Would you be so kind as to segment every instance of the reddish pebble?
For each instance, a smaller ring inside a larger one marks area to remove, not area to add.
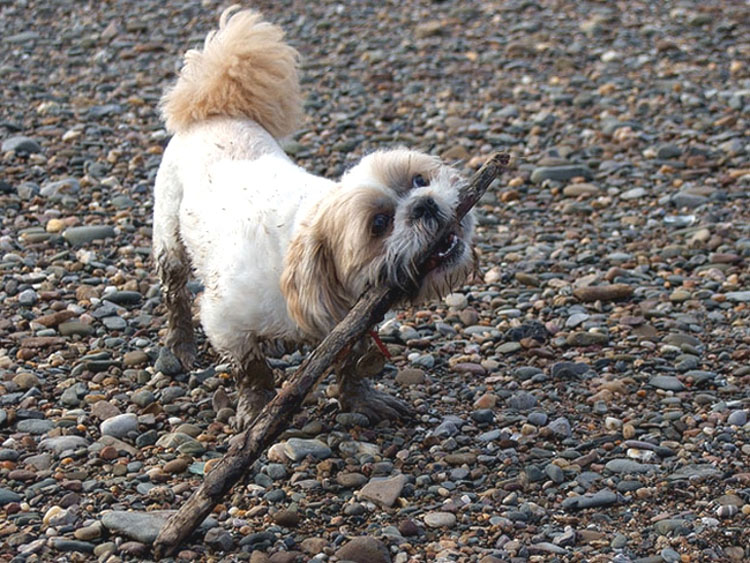
[[[36,479],[36,472],[24,469],[15,469],[17,470],[10,471],[7,476],[9,480],[24,481],[28,481]]]
[[[119,457],[118,449],[113,446],[106,446],[101,449],[98,456],[102,459],[111,461]]]

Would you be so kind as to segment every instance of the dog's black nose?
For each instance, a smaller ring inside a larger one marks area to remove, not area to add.
[[[411,217],[413,221],[434,219],[438,218],[440,211],[438,206],[432,197],[424,197],[413,206],[411,213]]]

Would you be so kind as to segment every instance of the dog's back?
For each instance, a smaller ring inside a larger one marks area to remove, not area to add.
[[[250,10],[236,11],[236,6],[223,11],[218,29],[207,36],[203,49],[187,51],[177,84],[162,97],[161,108],[168,130],[173,133],[184,131],[192,125],[216,116],[247,118],[256,122],[277,139],[292,133],[298,126],[303,111],[297,70],[298,52],[284,42],[284,32],[280,27],[262,20],[260,14]]]

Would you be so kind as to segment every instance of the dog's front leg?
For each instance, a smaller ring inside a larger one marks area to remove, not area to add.
[[[339,390],[339,399],[343,412],[358,412],[367,416],[372,424],[388,419],[400,419],[413,417],[413,410],[411,406],[385,392],[379,391],[373,388],[370,378],[380,374],[384,370],[385,358],[380,351],[368,338],[357,343],[345,359],[337,364],[335,368]]]
[[[235,370],[237,382],[238,394],[237,412],[235,425],[240,431],[249,428],[254,420],[260,412],[275,395],[274,378],[273,371],[266,361],[265,357],[254,355],[236,363]]]

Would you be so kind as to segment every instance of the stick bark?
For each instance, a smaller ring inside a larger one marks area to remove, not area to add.
[[[168,557],[189,536],[262,454],[288,426],[292,416],[300,410],[303,400],[335,362],[339,355],[379,322],[391,307],[405,296],[404,288],[386,287],[373,287],[365,293],[346,316],[300,366],[275,397],[261,412],[250,427],[233,439],[232,444],[225,456],[205,475],[203,483],[167,522],[154,542],[154,553],[157,558]],[[461,191],[456,212],[456,222],[460,220],[479,200],[494,179],[509,162],[508,154],[494,153]],[[421,266],[434,252],[440,240],[453,225],[447,225],[435,238],[433,244],[422,253]]]

